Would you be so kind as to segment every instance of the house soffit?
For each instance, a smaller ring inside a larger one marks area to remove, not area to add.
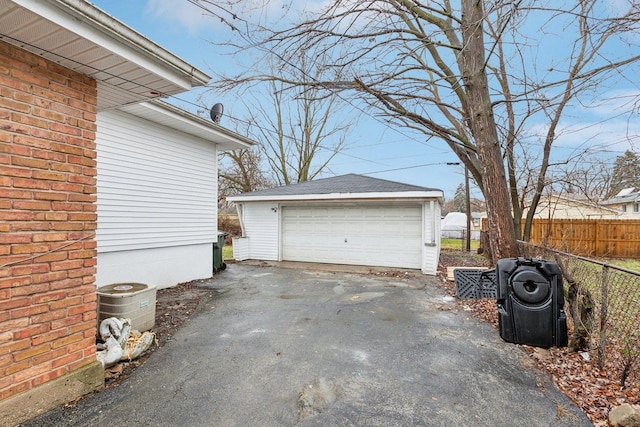
[[[84,0],[0,0],[0,40],[10,43],[70,69],[91,77],[98,81],[98,111],[155,98],[177,94],[205,84],[211,78],[204,73],[111,16]]]

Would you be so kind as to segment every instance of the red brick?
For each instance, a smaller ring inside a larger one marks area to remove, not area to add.
[[[9,288],[16,288],[24,286],[30,284],[32,279],[28,276],[23,277],[12,277],[4,278],[0,279],[0,289]]]
[[[68,173],[69,182],[77,182],[76,180],[83,176],[83,167],[79,165],[71,165],[67,163],[52,163],[51,170],[55,171],[64,172]]]
[[[69,215],[65,212],[39,212],[35,214],[35,218],[36,220],[47,221],[67,221]]]
[[[75,315],[68,317],[64,317],[51,322],[51,329],[71,328],[83,321],[82,315]]]
[[[50,168],[53,169],[54,164],[66,164],[66,155],[62,153],[58,153],[47,150],[41,150],[33,150],[31,155],[35,158],[51,160]]]
[[[50,309],[45,305],[30,305],[30,306],[23,308],[16,309],[9,312],[11,319],[29,318],[38,315],[45,313]]]
[[[90,259],[94,258],[97,254],[98,253],[94,250],[86,250],[82,251],[77,251],[69,252],[69,259]]]
[[[50,211],[52,207],[52,202],[46,201],[14,201],[13,204],[14,209],[25,210],[46,210]]]
[[[51,109],[33,108],[32,112],[33,116],[57,122],[65,123],[64,122],[66,118],[65,114],[58,112],[54,111],[59,104],[57,103],[51,103]]]
[[[43,344],[50,343],[53,341],[59,340],[67,335],[67,332],[64,330],[58,329],[60,330],[55,330],[42,334],[33,337],[31,341],[33,346],[37,346]]]
[[[31,128],[30,126],[9,121],[0,120],[0,130],[4,130],[8,132],[23,134],[27,135],[31,133]]]
[[[82,263],[81,260],[65,260],[67,261],[53,262],[51,264],[51,270],[53,271],[66,270],[70,270],[77,269],[82,267]]]
[[[78,296],[74,297],[69,297],[62,300],[53,301],[48,304],[50,310],[58,310],[65,309],[70,307],[81,306],[83,301],[81,297]],[[71,309],[68,310],[68,315],[72,315],[77,314]]]
[[[14,375],[14,382],[21,382],[47,373],[50,369],[50,363],[46,362],[38,365],[32,366],[28,369],[24,371],[19,372]]]
[[[4,311],[22,307],[26,307],[30,306],[31,298],[27,297],[23,297],[21,298],[13,298],[4,301],[0,301],[0,310]]]
[[[31,221],[35,219],[33,212],[29,212],[7,211],[0,211],[0,220],[9,221]]]
[[[10,120],[14,123],[18,123],[29,126],[33,128],[37,128],[48,129],[48,121],[40,119],[31,115],[27,115],[20,113],[15,112],[11,114]]]
[[[42,170],[34,170],[32,176],[35,179],[55,181],[66,181],[67,175],[63,173],[46,170],[48,171]]]
[[[51,201],[51,207],[53,211],[66,211],[70,212],[75,211],[82,211],[83,207],[84,206],[80,203],[62,202],[53,201],[52,203]]]
[[[28,338],[37,335],[46,333],[50,331],[49,325],[45,324],[38,325],[31,325],[27,328],[19,330],[13,332],[12,337],[13,340],[18,340]]]
[[[11,74],[15,79],[26,83],[30,83],[38,86],[45,87],[45,88],[49,86],[49,81],[43,77],[42,78],[40,73],[32,73],[18,69],[14,68]]]
[[[11,364],[13,359],[11,355],[2,355],[4,356],[0,356],[0,369],[5,367]]]
[[[46,252],[50,250],[50,246],[45,244],[26,244],[24,245],[13,245],[11,248],[11,253],[14,255],[25,254],[42,253]]]
[[[38,242],[58,242],[67,240],[67,233],[34,233],[32,236],[32,241],[37,243]]]
[[[77,270],[69,271],[69,277],[72,278],[85,278],[91,276],[95,273],[95,269],[91,266],[87,267],[85,267],[86,262],[83,262],[83,268]]]
[[[13,199],[32,199],[34,194],[30,191],[21,190],[13,189],[0,188],[0,198]]]
[[[7,98],[3,98],[2,105],[6,110],[11,110],[20,112],[25,113],[29,113],[31,109],[31,105],[27,103],[19,102],[16,100],[12,100]]]
[[[4,370],[6,376],[7,375],[12,375],[16,373],[17,372],[23,371],[30,368],[31,366],[31,361],[29,360],[23,360],[19,362],[16,362],[14,358],[14,362],[8,367]]]
[[[41,375],[34,377],[31,381],[31,386],[36,387],[42,384],[65,375],[69,371],[63,367],[57,369],[48,371]],[[53,365],[54,361],[52,363],[52,367],[56,367]]]
[[[15,266],[11,268],[11,275],[16,276],[30,275],[48,273],[49,271],[49,265],[45,263],[43,264],[35,264],[23,265]],[[0,299],[2,293],[0,290]]]
[[[76,278],[70,278],[66,279],[53,282],[50,283],[51,287],[51,289],[56,290],[73,288],[82,285],[83,283],[82,279]]]
[[[69,194],[68,200],[71,202],[81,203],[86,204],[91,204],[96,203],[97,199],[95,194],[75,194],[71,193],[73,194]]]
[[[2,166],[0,169],[0,175],[12,177],[31,177],[33,172],[29,169],[7,166]]]
[[[85,303],[87,304],[82,304],[69,307],[68,310],[68,314],[70,315],[81,314],[87,312],[92,312],[96,310],[96,304],[94,303]]]
[[[54,231],[80,231],[84,229],[84,225],[85,224],[76,222],[77,223],[69,222],[57,222],[59,223],[51,224],[51,230]]]
[[[35,324],[40,323],[46,323],[51,322],[62,319],[66,317],[66,313],[63,309],[59,311],[49,312],[42,313],[31,318],[31,322]]]
[[[73,343],[72,343],[68,346],[68,350],[71,354],[71,352],[81,351],[86,348],[88,348],[92,346],[95,346],[95,337],[85,338],[79,336],[81,339]]]
[[[31,148],[13,143],[0,143],[0,152],[14,155],[27,157],[31,155]]]
[[[26,146],[30,148],[35,148],[45,150],[50,150],[51,145],[52,143],[50,141],[39,138],[35,138],[33,137],[20,135],[14,138],[14,143],[17,144]],[[38,132],[46,132],[42,130],[38,130]]]
[[[36,274],[31,277],[31,284],[27,286],[23,286],[18,289],[14,289],[14,294],[32,295],[37,293],[46,292],[50,290],[49,282],[55,278],[58,274],[56,273],[47,273],[45,274]],[[62,271],[59,275],[64,276],[60,278],[66,277],[66,273]]]
[[[75,343],[82,342],[83,338],[82,335],[78,334],[73,334],[75,335],[69,335],[61,339],[56,340],[55,342],[51,343],[51,348],[55,348],[54,349],[63,347],[67,346],[71,347],[71,345]],[[71,351],[71,348],[69,348],[68,351]]]
[[[54,292],[50,292],[42,293],[42,292],[32,298],[34,304],[49,303],[54,301],[58,301],[63,300],[67,297],[68,293],[65,291],[56,291]]]
[[[42,180],[41,180],[30,177],[26,178],[19,177],[15,177],[13,180],[13,186],[17,188],[39,189],[42,190],[49,190],[52,184]]]
[[[37,261],[44,262],[48,262],[65,260],[67,257],[67,253],[63,251],[57,251],[59,252],[54,252],[39,256]]]
[[[58,349],[52,349],[47,353],[33,357],[31,360],[34,365],[37,365],[43,363],[49,362],[63,356],[67,354],[67,348],[62,348]]]

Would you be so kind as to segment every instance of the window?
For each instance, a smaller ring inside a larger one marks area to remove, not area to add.
[[[622,204],[624,205],[621,205],[621,211],[623,212],[627,212],[627,208],[626,204]]]
[[[638,213],[640,210],[639,205],[638,203],[634,203],[633,206],[633,211],[634,213]]]

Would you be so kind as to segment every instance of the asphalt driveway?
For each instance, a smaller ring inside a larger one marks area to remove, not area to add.
[[[527,357],[517,346],[503,342],[492,327],[468,315],[434,283],[436,279],[428,276],[386,277],[320,270],[234,264],[204,285],[217,289],[219,296],[205,302],[198,313],[122,385],[87,397],[70,408],[59,408],[24,425],[29,426],[53,425],[78,426],[393,426],[591,426],[587,417],[549,382],[545,374],[522,362]]]

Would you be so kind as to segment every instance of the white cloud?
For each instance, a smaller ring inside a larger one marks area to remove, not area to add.
[[[145,8],[145,12],[150,14],[154,17],[171,24],[176,25],[188,30],[190,34],[195,35],[206,28],[210,28],[220,20],[215,21],[200,8],[193,4],[185,1],[167,0],[148,0],[147,4]]]

